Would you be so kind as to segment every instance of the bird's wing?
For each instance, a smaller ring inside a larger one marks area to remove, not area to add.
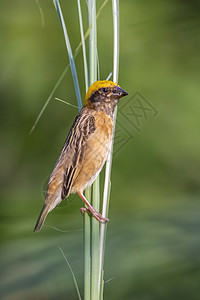
[[[70,161],[67,162],[64,174],[63,186],[61,196],[62,200],[63,199],[68,196],[70,192],[70,188],[71,188],[78,174],[80,169],[79,167],[83,159],[86,146],[87,140],[91,134],[95,131],[95,120],[93,115],[87,113],[84,108],[79,114],[76,119],[73,125],[69,135],[70,136],[66,141],[66,151],[64,150],[66,157],[66,161],[68,158],[68,151],[70,154]]]
[[[95,121],[92,113],[88,114],[88,112],[86,109],[82,109],[76,118],[74,122],[66,140],[63,148],[52,173],[50,177],[46,196],[46,200],[49,199],[50,201],[50,195],[55,195],[59,191],[61,191],[61,197],[60,201],[65,198],[70,194],[70,189],[80,170],[79,166],[83,160],[84,152],[89,135],[95,131]]]

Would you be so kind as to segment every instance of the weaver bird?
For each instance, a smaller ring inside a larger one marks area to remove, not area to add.
[[[98,81],[92,84],[88,90],[85,99],[85,105],[80,111],[74,122],[66,140],[63,148],[49,179],[44,205],[37,221],[34,231],[38,233],[43,225],[48,213],[54,209],[60,202],[71,194],[77,193],[85,203],[88,209],[81,209],[81,212],[88,211],[100,222],[105,222],[109,220],[104,217],[92,207],[83,194],[84,190],[92,184],[102,169],[108,155],[112,142],[113,116],[116,105],[121,97],[128,95],[118,84],[106,80],[104,81]]]

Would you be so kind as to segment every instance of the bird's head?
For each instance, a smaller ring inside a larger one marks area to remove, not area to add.
[[[118,84],[111,81],[103,80],[105,81],[97,81],[92,84],[89,88],[85,98],[85,105],[90,108],[97,110],[101,110],[110,115],[112,115],[117,104],[121,97],[128,95],[128,93],[123,90]]]

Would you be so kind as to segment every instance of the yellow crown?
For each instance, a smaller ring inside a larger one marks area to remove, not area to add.
[[[89,88],[86,94],[85,99],[85,103],[87,106],[88,100],[93,92],[94,92],[103,87],[111,87],[118,86],[118,84],[111,81],[105,80],[101,81],[97,81],[92,84]]]

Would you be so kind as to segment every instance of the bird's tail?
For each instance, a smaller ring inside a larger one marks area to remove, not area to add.
[[[41,229],[44,223],[48,213],[49,213],[50,210],[49,205],[44,204],[44,205],[41,211],[36,224],[34,230],[34,232],[39,232]]]

